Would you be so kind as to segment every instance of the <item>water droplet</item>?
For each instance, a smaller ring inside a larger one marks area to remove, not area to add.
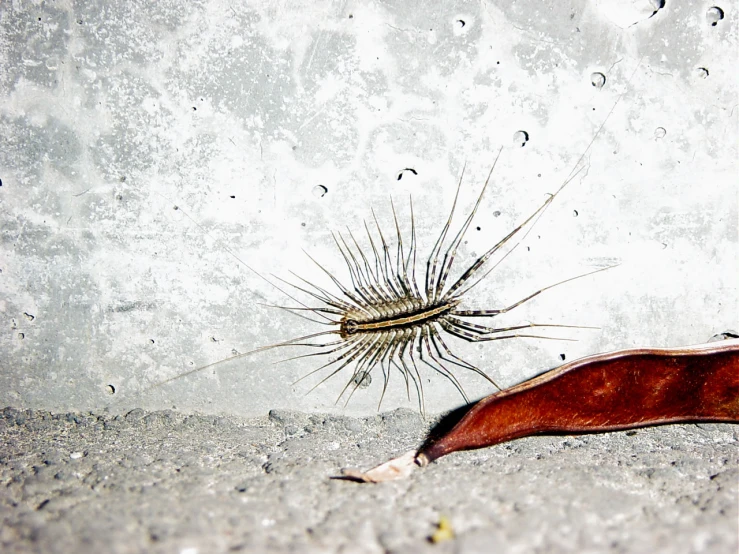
[[[353,380],[354,384],[361,388],[367,388],[371,383],[371,376],[368,372],[364,371],[354,376]]]
[[[522,130],[520,130],[513,134],[513,140],[514,146],[518,146],[523,147],[528,142],[529,138],[528,133]]]
[[[666,131],[667,130],[662,127],[657,127],[654,132],[654,136],[656,140],[663,139],[666,135]]]
[[[709,70],[703,67],[700,67],[696,69],[696,76],[700,78],[705,79],[709,76]]]
[[[603,87],[606,81],[606,78],[604,74],[599,72],[593,72],[590,77],[592,86],[599,89]]]
[[[328,191],[327,187],[326,187],[322,185],[316,185],[313,189],[313,194],[316,198],[320,198],[326,195]]]
[[[724,19],[724,13],[722,9],[716,6],[715,6],[708,9],[706,13],[706,19],[710,26],[716,26],[720,20]]]

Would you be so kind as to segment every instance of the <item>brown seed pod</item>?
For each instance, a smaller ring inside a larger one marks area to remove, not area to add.
[[[529,435],[545,433],[581,433],[613,431],[660,424],[692,421],[697,422],[739,422],[739,341],[680,348],[623,350],[579,359],[512,388],[492,395],[480,401],[446,434],[421,448],[416,457],[417,463],[422,466],[450,452],[486,447]]]
[[[478,402],[451,429],[428,441],[416,452],[412,451],[368,471],[343,470],[342,478],[365,482],[380,482],[408,477],[416,466],[425,466],[437,458],[456,451],[487,447],[518,438],[537,434],[574,433],[596,433],[677,422],[718,422],[739,423],[739,340],[729,340],[724,342],[678,348],[624,350],[591,356],[568,363],[514,387],[491,395]]]

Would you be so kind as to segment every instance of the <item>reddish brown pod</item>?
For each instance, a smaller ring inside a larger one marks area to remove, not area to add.
[[[549,433],[596,433],[678,422],[720,422],[739,423],[739,340],[680,348],[624,350],[587,357],[569,363],[516,386],[485,398],[472,407],[450,430],[429,441],[417,451],[412,451],[368,471],[344,470],[344,478],[367,482],[379,482],[407,477],[418,466],[423,466],[440,457],[453,452],[487,447],[526,436]]]
[[[519,385],[481,400],[446,434],[422,448],[415,457],[420,466],[451,452],[486,447],[533,434],[603,432],[676,422],[739,422],[739,341],[730,341],[690,347],[666,349],[634,349],[596,355],[576,360]]]

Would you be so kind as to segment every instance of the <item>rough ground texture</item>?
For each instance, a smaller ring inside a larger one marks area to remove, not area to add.
[[[222,551],[267,552],[737,552],[739,427],[731,425],[676,425],[608,435],[537,437],[478,451],[453,454],[399,482],[367,486],[328,478],[348,466],[366,468],[419,445],[430,424],[406,409],[360,418],[272,411],[267,418],[242,419],[135,410],[124,416],[74,413],[62,414],[8,408],[0,413],[0,549],[4,552],[178,552],[186,554]],[[443,516],[450,520],[456,538],[432,545],[428,539]]]

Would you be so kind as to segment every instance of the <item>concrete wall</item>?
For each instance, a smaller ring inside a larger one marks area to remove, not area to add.
[[[580,163],[582,171],[560,194],[521,245],[466,298],[469,308],[499,308],[558,280],[617,263],[617,268],[550,290],[496,322],[500,325],[530,321],[595,326],[592,330],[551,330],[549,336],[576,338],[578,342],[520,339],[472,346],[449,340],[454,349],[506,386],[586,353],[638,346],[673,346],[705,342],[712,334],[739,327],[737,220],[737,5],[669,0],[655,13],[653,2],[582,1],[238,3],[213,0],[146,2],[36,2],[16,0],[0,3],[0,314],[0,405],[61,410],[161,408],[250,415],[276,408],[374,413],[383,385],[377,368],[371,386],[357,390],[347,407],[333,404],[352,373],[347,370],[305,395],[320,376],[290,384],[324,362],[310,358],[274,365],[298,350],[269,351],[225,363],[149,391],[154,383],[238,353],[312,332],[322,327],[262,304],[296,305],[245,265],[271,280],[295,273],[328,288],[332,284],[302,253],[303,248],[344,281],[348,275],[330,232],[350,228],[367,250],[362,224],[374,209],[388,237],[394,232],[389,200],[394,200],[404,238],[410,240],[409,194],[413,202],[421,265],[447,218],[463,164],[467,164],[454,230],[470,210],[499,148],[502,152],[490,186],[458,254],[456,274],[542,204]],[[460,405],[462,398],[447,379],[424,369],[426,408],[434,412]],[[393,372],[382,408],[410,406],[401,375]],[[456,372],[472,399],[494,389],[478,376]]]

